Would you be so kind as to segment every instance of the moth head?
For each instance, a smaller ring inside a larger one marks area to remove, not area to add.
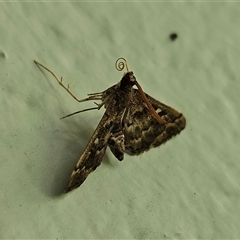
[[[122,89],[128,86],[132,86],[135,85],[136,81],[136,79],[132,71],[130,71],[126,60],[125,58],[121,58],[117,59],[117,60],[115,64],[116,69],[119,71],[121,71],[126,67],[127,72],[125,73],[124,74],[121,80],[120,84],[120,88],[122,88]]]
[[[121,89],[125,88],[129,86],[131,87],[136,84],[136,79],[133,73],[134,72],[129,72],[125,73],[120,82],[120,87]]]

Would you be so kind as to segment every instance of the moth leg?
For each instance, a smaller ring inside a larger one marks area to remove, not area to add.
[[[121,161],[124,159],[124,153],[125,149],[124,140],[124,136],[119,136],[117,137],[111,137],[109,140],[109,141],[108,145],[111,151],[118,160]]]
[[[34,59],[34,63],[39,66],[46,70],[47,71],[51,74],[53,75],[53,76],[59,84],[62,87],[78,102],[82,102],[94,100],[102,100],[103,91],[102,93],[98,93],[88,94],[89,97],[82,99],[77,98],[72,92],[69,87],[69,83],[66,87],[63,83],[62,76],[60,79],[49,69],[40,63],[35,60]]]
[[[124,159],[125,144],[125,140],[123,132],[121,128],[119,127],[117,128],[113,128],[111,135],[108,142],[108,145],[111,151],[118,160],[121,161]]]

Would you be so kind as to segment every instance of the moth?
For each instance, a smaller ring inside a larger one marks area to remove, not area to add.
[[[152,148],[161,145],[174,136],[178,134],[185,128],[186,120],[184,116],[179,112],[171,107],[160,102],[144,92],[136,79],[133,72],[128,69],[127,61],[123,58],[119,58],[115,65],[116,69],[120,71],[126,68],[127,71],[119,82],[102,92],[89,94],[87,98],[83,99],[79,99],[70,91],[69,86],[65,86],[61,80],[50,70],[35,60],[34,62],[39,66],[51,73],[58,82],[76,101],[81,102],[100,99],[101,103],[95,103],[96,107],[86,109],[64,116],[63,118],[82,112],[96,109],[100,110],[103,106],[107,109],[104,114],[77,163],[71,175],[66,191],[67,192],[79,187],[83,183],[90,173],[94,171],[101,163],[107,147],[108,146],[113,154],[119,161],[123,160],[125,151],[131,155],[137,155]]]

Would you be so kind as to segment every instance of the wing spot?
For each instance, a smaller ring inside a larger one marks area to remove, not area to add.
[[[159,108],[155,110],[157,114],[158,113],[159,113],[163,110]]]

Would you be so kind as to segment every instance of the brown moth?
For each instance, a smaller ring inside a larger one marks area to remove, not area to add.
[[[67,192],[79,187],[85,180],[89,174],[95,170],[101,163],[107,147],[107,145],[118,160],[122,161],[124,157],[124,152],[134,155],[139,154],[152,148],[161,145],[174,136],[178,134],[185,128],[186,120],[182,114],[174,109],[158,101],[144,92],[135,77],[132,71],[129,71],[127,63],[124,58],[119,58],[116,62],[116,68],[120,71],[126,67],[127,71],[122,78],[120,82],[116,84],[104,91],[99,93],[88,94],[88,97],[84,99],[78,99],[70,90],[68,86],[63,85],[62,78],[58,79],[54,73],[44,66],[36,61],[34,61],[37,65],[50,72],[58,82],[73,98],[79,102],[94,100],[101,100],[100,104],[94,103],[98,106],[91,108],[82,110],[63,117],[64,118],[81,112],[96,109],[100,109],[103,105],[106,109],[104,114],[75,167],[71,175],[66,191]]]

